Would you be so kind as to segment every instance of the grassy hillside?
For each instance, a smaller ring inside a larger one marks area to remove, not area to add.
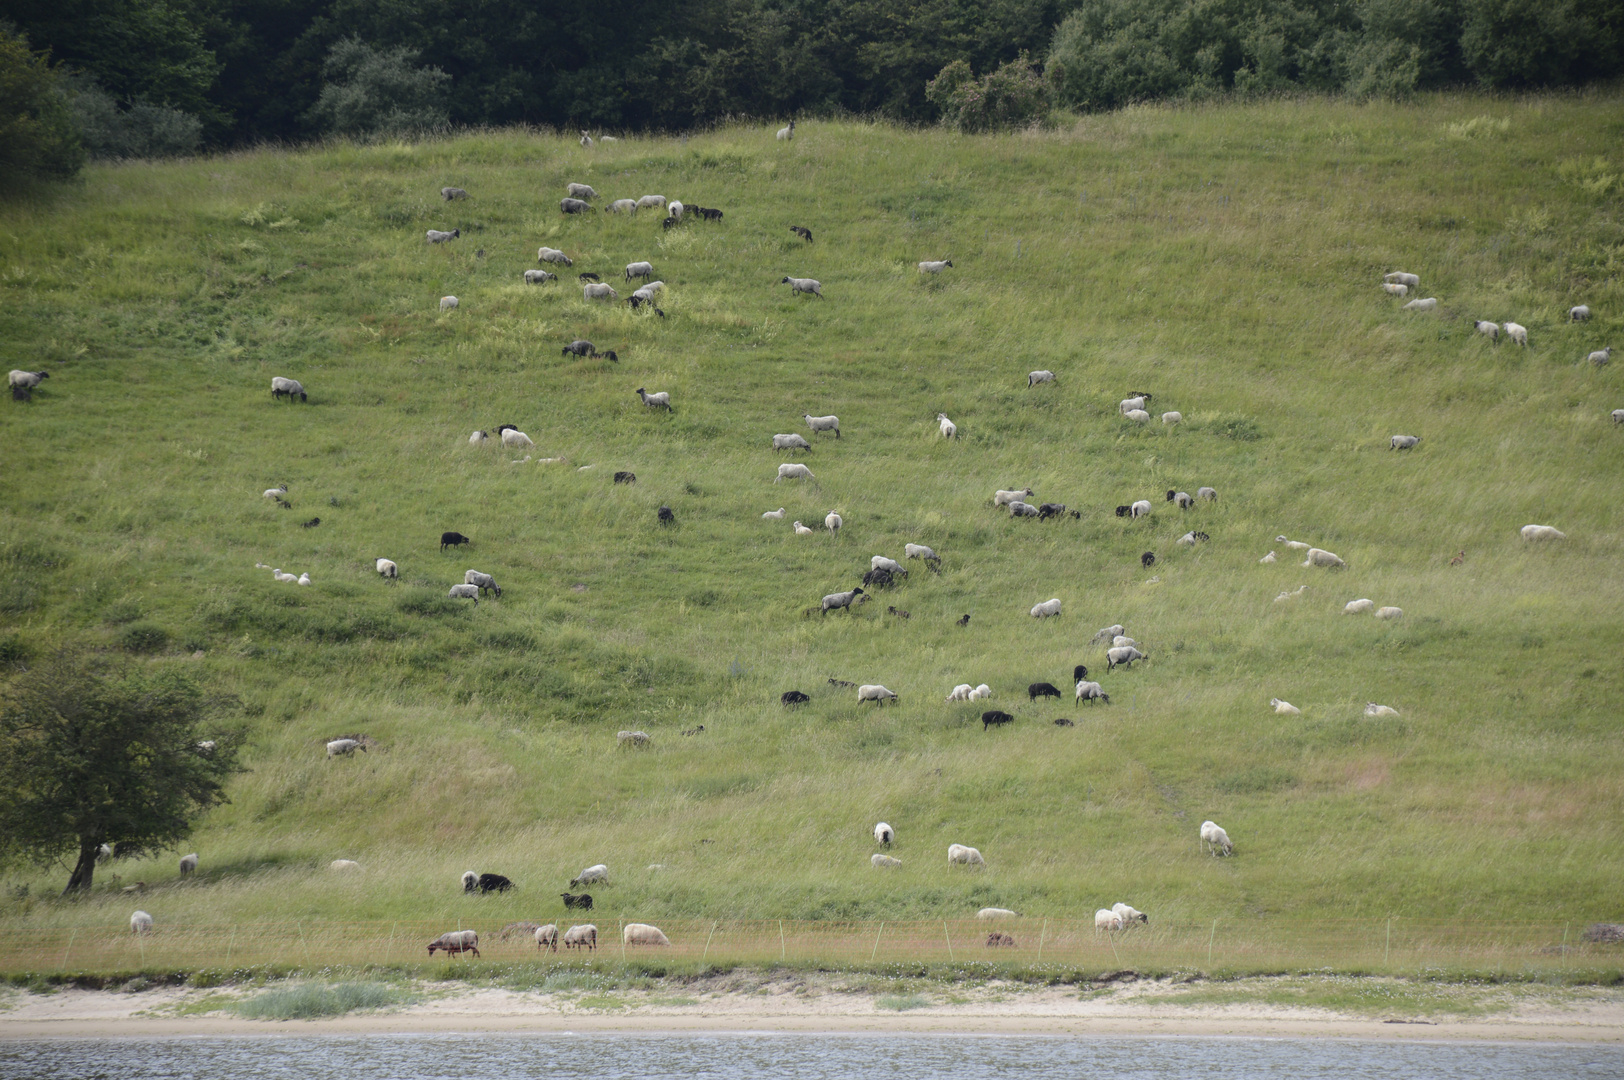
[[[246,773],[194,837],[203,870],[180,884],[171,858],[104,869],[91,902],[53,901],[68,871],[11,871],[0,925],[122,923],[132,879],[155,885],[141,903],[169,926],[277,916],[338,920],[561,917],[556,894],[583,865],[609,863],[599,918],[955,918],[986,904],[1069,918],[1122,898],[1171,925],[1231,919],[1616,917],[1624,808],[1624,530],[1620,369],[1581,362],[1624,328],[1624,101],[1610,94],[1524,98],[1435,97],[1407,107],[1316,101],[1120,112],[1056,132],[973,138],[852,123],[805,125],[787,145],[758,127],[596,147],[514,133],[99,168],[58,200],[0,207],[0,348],[9,367],[51,371],[35,400],[0,407],[0,641],[13,659],[79,641],[190,671],[242,698],[253,732]],[[934,546],[944,564],[847,615],[820,617],[816,604],[910,541]],[[721,224],[557,212],[566,181],[593,183],[605,200],[654,193],[726,210]],[[648,258],[666,284],[663,318],[583,301],[575,276]],[[804,456],[818,480],[776,484],[771,434],[806,430],[801,414],[838,413],[843,434]],[[1081,520],[1012,520],[989,505],[994,489],[1019,486],[1081,511]],[[1107,675],[1094,630],[1119,621],[1144,645],[1150,661]],[[516,423],[556,465],[467,444],[471,430]],[[1437,314],[1406,313],[1378,284],[1394,268],[1419,273]],[[504,596],[474,606],[445,599],[469,566],[495,574]],[[477,902],[459,894],[463,869],[507,873],[521,889]],[[576,259],[559,284],[523,285],[541,243]],[[1275,535],[1337,551],[1346,571],[1301,569]],[[1106,685],[1110,706],[1074,707],[1068,681],[1082,662]],[[1185,422],[1139,426],[1117,415],[1130,389]],[[901,871],[872,871],[872,825],[894,824]],[[1206,817],[1228,828],[1237,857],[1204,858],[1195,833]],[[861,707],[829,677],[888,685],[901,703]],[[1529,348],[1483,340],[1471,318],[1526,324]],[[357,731],[377,741],[372,753],[328,762],[322,741]],[[364,885],[334,888],[325,863],[343,856],[365,865]],[[979,846],[985,872],[949,873],[949,842]],[[1357,596],[1405,609],[1396,623],[1341,612]],[[618,351],[618,363],[559,356],[577,336]],[[1203,485],[1221,498],[1181,513],[1161,493]],[[1531,547],[1516,531],[1532,521],[1564,529],[1568,542]],[[309,404],[271,401],[272,375],[302,379]],[[957,682],[991,684],[990,703],[943,703]],[[1028,704],[1023,688],[1040,679],[1069,689],[1062,703]],[[826,300],[790,296],[784,275],[820,278]],[[845,517],[839,536],[793,534],[833,509]],[[635,388],[670,391],[672,415],[644,409]],[[310,588],[278,584],[256,562],[312,576]],[[647,752],[617,751],[616,731],[651,732]],[[983,733],[987,705],[1015,713],[1014,725]],[[1142,522],[1112,512],[1140,497],[1156,506]],[[437,551],[447,528],[472,536],[472,549]],[[1065,614],[1039,622],[1027,609],[1053,596]],[[1411,454],[1387,450],[1394,432],[1423,437]],[[399,562],[396,585],[372,572],[378,555]],[[915,271],[927,257],[955,262],[939,279]],[[426,246],[424,230],[456,228],[461,240]],[[1371,699],[1399,709],[1397,720],[1362,716]],[[793,687],[814,699],[794,712],[777,703]],[[293,511],[260,497],[285,481]],[[963,437],[938,438],[939,410]]]

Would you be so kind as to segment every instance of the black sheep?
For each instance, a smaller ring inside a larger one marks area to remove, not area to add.
[[[491,873],[481,873],[476,880],[469,880],[465,882],[465,891],[472,892],[476,890],[483,894],[494,891],[499,892],[504,892],[514,888],[513,882],[505,876]]]
[[[567,909],[591,910],[593,906],[593,900],[591,894],[571,894],[567,892],[560,894]]]
[[[704,725],[702,724],[692,729],[688,729],[682,732],[683,736],[688,737],[703,733],[705,729]]]
[[[1068,511],[1064,504],[1045,503],[1039,506],[1039,516],[1040,520],[1046,520],[1052,517],[1061,517]]]
[[[1038,696],[1061,698],[1061,692],[1051,684],[1046,682],[1039,682],[1028,685],[1029,700],[1035,700]]]
[[[1071,720],[1067,718],[1057,718],[1054,722],[1055,725],[1061,727],[1075,727],[1075,723]]]
[[[657,516],[659,521],[663,524],[668,525],[675,524],[676,519],[671,509],[667,506],[662,506],[658,509]]]
[[[1078,681],[1086,679],[1088,674],[1088,670],[1085,665],[1080,664],[1075,666],[1073,680]]]
[[[956,620],[956,625],[963,627],[967,627],[970,621],[970,615],[967,613],[960,617],[960,619]]]
[[[579,279],[583,281],[597,283],[601,282],[601,277],[597,273],[589,272],[583,272],[578,275]]]
[[[1115,508],[1116,517],[1127,517],[1131,511],[1131,505],[1120,505]]]
[[[614,484],[631,484],[636,483],[636,477],[634,473],[627,471],[617,471],[613,477]]]
[[[447,546],[455,546],[467,544],[471,544],[471,539],[458,532],[452,531],[442,532],[440,544],[440,550],[443,552]]]
[[[788,228],[798,236],[809,243],[813,241],[813,236],[809,229],[799,226],[792,226]]]
[[[882,568],[873,569],[865,574],[862,580],[863,586],[884,587],[891,587],[895,585],[895,577],[891,571],[882,567]]]
[[[301,523],[301,527],[308,529],[319,526],[321,520],[319,517],[315,517],[307,521]]]
[[[984,725],[984,732],[992,726],[1004,725],[1013,721],[1013,715],[997,710],[988,710],[981,715]]]
[[[1140,556],[1142,567],[1147,569],[1154,565],[1156,561],[1156,555],[1150,551],[1146,551]]]
[[[808,695],[798,690],[791,690],[783,693],[780,699],[782,704],[786,706],[790,706],[807,703],[810,699]]]

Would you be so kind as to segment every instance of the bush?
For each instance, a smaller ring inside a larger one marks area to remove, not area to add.
[[[8,187],[33,179],[67,179],[76,175],[84,163],[84,151],[61,89],[59,71],[50,65],[46,56],[32,54],[26,40],[0,28],[0,186]]]
[[[78,128],[85,149],[92,158],[110,159],[175,157],[195,153],[202,142],[203,123],[200,119],[181,110],[154,104],[139,96],[123,108],[88,75],[76,74],[64,80],[69,106]]]
[[[168,632],[155,624],[144,622],[137,622],[128,626],[121,634],[119,640],[122,647],[130,652],[147,653],[160,651],[167,646],[170,636]]]
[[[309,118],[329,132],[351,135],[391,134],[442,127],[450,121],[445,100],[450,76],[436,67],[413,68],[417,53],[404,47],[379,52],[357,38],[346,38],[333,46],[324,64],[325,85],[315,106],[310,110]]]
[[[926,98],[940,110],[943,123],[964,132],[982,132],[1027,125],[1043,118],[1049,110],[1049,87],[1024,51],[1017,59],[1003,64],[993,73],[976,79],[967,61],[957,60],[945,66],[926,86]]]

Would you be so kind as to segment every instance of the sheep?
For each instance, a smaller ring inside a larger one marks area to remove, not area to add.
[[[1115,646],[1107,650],[1108,672],[1116,666],[1131,667],[1132,661],[1146,659],[1144,654],[1132,645]]]
[[[896,576],[907,577],[909,572],[895,561],[880,555],[871,556],[871,570],[884,570]]]
[[[977,913],[976,918],[984,920],[993,919],[1018,917],[1017,913],[1012,910],[1008,909],[993,907],[980,909]]]
[[[263,497],[280,501],[282,496],[289,492],[286,483],[274,488],[266,489],[263,493]]]
[[[989,685],[982,683],[969,693],[968,700],[981,700],[990,698],[991,692]]]
[[[1233,854],[1233,845],[1224,829],[1212,821],[1207,819],[1200,827],[1200,837],[1205,847],[1210,849],[1215,856],[1220,854],[1227,856]]]
[[[1194,498],[1187,493],[1170,490],[1167,490],[1165,501],[1176,503],[1181,509],[1187,509],[1194,505]]]
[[[1568,316],[1570,322],[1577,322],[1588,321],[1591,316],[1591,311],[1589,307],[1585,305],[1578,305],[1569,309]]]
[[[1338,556],[1331,552],[1316,548],[1310,548],[1306,553],[1305,563],[1300,564],[1305,567],[1320,567],[1345,569],[1347,564]]]
[[[311,584],[311,580],[307,572],[301,574],[297,580],[297,584],[301,586],[307,586]]]
[[[1401,297],[1406,296],[1409,290],[1409,286],[1402,283],[1385,283],[1382,287],[1384,291],[1390,295]]]
[[[526,434],[514,427],[508,426],[501,430],[501,441],[504,446],[516,448],[534,448],[534,443]]]
[[[591,910],[593,906],[593,900],[590,894],[580,894],[560,893],[561,897],[567,909]]]
[[[573,266],[573,260],[560,250],[544,246],[538,249],[538,261],[560,265],[567,267]]]
[[[307,393],[299,381],[283,377],[273,377],[271,381],[271,391],[273,400],[285,395],[291,403],[294,397],[298,397],[301,402],[307,402]]]
[[[452,599],[472,599],[476,608],[478,604],[480,593],[478,586],[467,584],[456,584],[451,587],[447,595]]]
[[[353,860],[343,859],[336,859],[329,863],[328,870],[335,872],[347,872],[359,870],[361,868],[359,863]]]
[[[836,535],[843,525],[843,518],[837,512],[831,511],[824,519],[825,526],[832,535]]]
[[[1165,425],[1171,425],[1181,423],[1183,418],[1181,413],[1177,411],[1169,411],[1161,414],[1161,422]]]
[[[569,884],[572,888],[582,884],[593,883],[607,883],[609,874],[606,864],[599,863],[582,870]]]
[[[1137,394],[1119,402],[1119,412],[1124,415],[1134,410],[1143,411],[1146,405],[1153,395],[1147,394]]]
[[[636,202],[637,209],[650,208],[663,208],[666,201],[664,196],[660,195],[646,195],[639,198]]]
[[[1197,543],[1210,540],[1210,535],[1203,531],[1190,531],[1179,538],[1176,542],[1181,545],[1194,547]]]
[[[1612,419],[1615,425],[1624,424],[1624,409],[1614,409],[1611,414]]]
[[[448,295],[441,298],[439,304],[439,309],[443,312],[457,309],[459,305],[459,299],[455,296]]]
[[[621,747],[630,746],[636,748],[647,748],[651,742],[651,738],[646,732],[625,730],[617,733],[617,746]]]
[[[980,852],[975,848],[954,843],[949,845],[948,852],[948,861],[950,865],[986,865]]]
[[[464,199],[468,198],[468,192],[464,189],[456,187],[444,187],[440,190],[443,201],[451,201],[457,199]]]
[[[788,433],[786,434],[774,434],[772,438],[772,446],[776,450],[812,449],[811,444],[803,437],[796,433]]]
[[[651,263],[646,261],[637,261],[627,264],[624,271],[626,281],[630,281],[637,277],[648,281],[652,280],[654,270]]]
[[[774,481],[775,484],[784,479],[803,479],[816,480],[815,476],[806,465],[799,463],[785,463],[778,466],[777,475]],[[800,526],[797,521],[797,532],[800,532]]]
[[[1118,931],[1123,929],[1125,925],[1124,919],[1111,909],[1097,909],[1095,919],[1096,931],[1102,930],[1109,931]]]
[[[1400,272],[1391,272],[1384,275],[1385,282],[1402,284],[1413,287],[1418,286],[1420,280],[1418,276],[1410,273]]]
[[[781,704],[787,707],[806,703],[810,700],[810,696],[798,690],[789,690],[780,695]]]
[[[875,684],[871,685],[865,684],[857,687],[857,698],[860,703],[866,701],[873,701],[882,705],[887,701],[897,701],[899,696],[882,685]]]
[[[612,481],[615,484],[635,484],[637,480],[635,473],[628,471],[618,471],[613,474]]]
[[[781,507],[775,511],[764,512],[761,517],[768,520],[783,520],[785,516],[785,508]]]
[[[1354,614],[1374,611],[1375,607],[1373,601],[1367,598],[1362,598],[1350,601],[1344,607],[1344,613]]]
[[[198,868],[198,853],[192,853],[182,857],[179,861],[179,874],[184,877],[192,873]]]
[[[649,924],[635,923],[628,923],[623,929],[623,945],[667,946],[671,944],[666,935],[656,927]]]
[[[1092,705],[1094,701],[1099,700],[1109,705],[1110,699],[1099,683],[1080,678],[1076,683],[1075,690],[1075,703],[1080,703],[1086,700]]]
[[[1029,700],[1034,700],[1039,696],[1061,698],[1061,692],[1051,684],[1046,682],[1039,682],[1028,685]]]
[[[459,955],[464,952],[472,952],[475,956],[479,956],[477,932],[472,930],[446,932],[427,945],[428,955],[432,957],[436,950],[442,950],[449,956]]]
[[[618,300],[618,293],[612,286],[600,283],[583,285],[583,300]]]
[[[1407,450],[1412,449],[1420,442],[1420,437],[1408,435],[1393,435],[1390,440],[1390,450]]]
[[[940,274],[944,269],[953,267],[953,263],[949,260],[944,260],[940,261],[921,261],[918,265],[919,273]]]
[[[902,866],[902,861],[893,857],[878,853],[871,856],[871,866],[875,868],[893,868]]]
[[[833,414],[819,417],[814,417],[809,414],[803,414],[803,418],[814,433],[829,431],[833,431],[837,439],[841,438],[839,417]]]
[[[523,281],[527,284],[543,284],[549,281],[558,281],[558,275],[539,269],[524,270]]]
[[[796,121],[792,119],[787,126],[779,129],[776,133],[776,139],[779,141],[789,141],[793,139]]]
[[[996,490],[993,499],[994,507],[1005,506],[1018,501],[1023,501],[1025,497],[1036,494],[1031,488],[1017,490]]]
[[[1058,598],[1051,599],[1033,606],[1029,613],[1032,617],[1041,619],[1060,615],[1062,607],[1062,601]]]
[[[1218,497],[1218,492],[1213,488],[1208,486],[1198,487],[1196,495],[1198,499],[1216,501]]]
[[[1606,365],[1610,361],[1611,347],[1609,346],[1601,350],[1595,351],[1588,354],[1587,359],[1590,363],[1598,367]]]
[[[594,146],[594,141],[586,130],[582,130],[579,144],[582,148],[590,149]]]
[[[1130,505],[1128,516],[1133,519],[1148,515],[1152,512],[1153,507],[1150,501],[1141,499],[1136,501]]]
[[[1140,643],[1128,636],[1124,635],[1115,635],[1111,641],[1110,647],[1139,647]]]
[[[1257,561],[1261,564],[1272,564],[1277,561],[1275,553],[1271,551]]]
[[[934,561],[939,562],[940,558],[930,547],[909,543],[905,545],[905,555],[907,559],[920,558],[928,562]]]
[[[489,433],[483,430],[475,430],[469,437],[469,443],[476,446],[483,445],[489,440]]]
[[[1270,703],[1276,714],[1287,715],[1301,715],[1301,710],[1290,703],[1277,698],[1271,698]]]
[[[1054,372],[1047,370],[1039,370],[1029,372],[1028,381],[1028,389],[1039,383],[1053,383],[1057,380]]]
[[[557,953],[559,934],[556,924],[547,924],[536,928],[533,935],[539,951],[551,951]]]
[[[561,355],[573,355],[579,357],[596,357],[600,355],[593,342],[583,339],[576,339],[562,348]],[[618,360],[612,351],[606,355]]]
[[[887,823],[882,821],[874,826],[873,833],[876,843],[885,846],[889,846],[894,842],[895,836],[893,828]]]
[[[1291,600],[1302,595],[1308,588],[1307,584],[1299,586],[1295,591],[1283,591],[1274,598],[1274,602],[1283,602]]]
[[[1076,726],[1075,722],[1067,718],[1056,718],[1054,722],[1055,726],[1073,728]]]
[[[1150,417],[1147,411],[1140,409],[1133,409],[1124,414],[1125,419],[1138,423],[1145,423],[1149,421]]]
[[[569,215],[585,213],[594,209],[588,202],[573,198],[560,199],[560,209],[563,214]]]
[[[942,437],[948,439],[956,438],[957,432],[957,427],[944,413],[938,413],[939,429]]]
[[[595,950],[597,938],[597,927],[593,924],[574,925],[565,933],[563,940],[566,949],[577,948],[584,948],[590,950]]]
[[[14,390],[18,389],[31,390],[39,386],[41,381],[50,377],[49,372],[45,371],[32,372],[21,370],[11,370],[8,376],[9,386]]]
[[[1045,520],[1062,517],[1067,511],[1065,504],[1051,503],[1044,503],[1037,507],[1039,520]],[[1080,517],[1079,513],[1073,511],[1073,517]]]
[[[636,201],[628,198],[615,200],[606,207],[607,211],[615,213],[630,213],[635,214],[637,207]]]
[[[442,532],[440,543],[440,550],[443,552],[447,546],[471,545],[471,539],[458,532],[452,531]]]
[[[990,948],[1001,947],[1017,947],[1017,940],[1011,935],[998,932],[993,932],[988,935],[984,946]]]
[[[1014,717],[1009,713],[999,710],[989,710],[982,713],[982,718],[985,732],[993,726],[1001,726],[1013,722]]]
[[[957,684],[950,692],[945,699],[947,702],[958,701],[967,701],[974,688],[969,684]]]
[[[792,288],[792,295],[802,293],[816,296],[820,299],[824,299],[821,289],[821,283],[815,279],[805,278],[795,278],[786,276],[781,279],[780,284],[789,283]]]
[[[598,193],[589,185],[572,182],[566,186],[567,195],[573,198],[581,200],[588,200],[597,197]]]
[[[811,231],[805,227],[792,225],[788,227],[790,231],[794,233],[805,241],[809,243],[813,242],[813,237]]]
[[[669,392],[659,392],[652,394],[647,394],[644,387],[639,387],[635,392],[640,398],[645,406],[649,408],[662,408],[668,411],[672,411]]]
[[[282,583],[296,583],[298,578],[294,575],[285,573],[278,568],[273,570],[273,579]]]
[[[1011,517],[1041,517],[1041,512],[1037,507],[1022,501],[1017,500],[1007,505]]]
[[[1528,343],[1527,338],[1527,328],[1514,322],[1508,322],[1504,324],[1504,328],[1510,340],[1516,345],[1526,347]]]
[[[1436,309],[1439,303],[1438,298],[1427,298],[1411,300],[1403,306],[1402,310],[1415,311],[1432,311]]]
[[[152,932],[154,924],[153,916],[142,910],[137,910],[130,916],[130,928],[132,933],[139,934],[144,934]]]
[[[673,223],[680,222],[685,213],[686,208],[680,200],[671,200],[667,206],[668,213],[668,217]]]
[[[801,522],[797,520],[792,523],[796,535],[811,535],[816,531],[806,526]]]
[[[1492,341],[1497,342],[1501,327],[1496,323],[1482,320],[1474,320],[1474,328],[1476,332],[1487,337]]]
[[[1364,711],[1364,715],[1368,717],[1395,717],[1400,715],[1397,710],[1385,705],[1381,705],[1374,702],[1368,702]]]
[[[492,591],[496,598],[500,598],[502,591],[492,576],[469,568],[465,573],[464,583],[476,586],[482,595],[487,588]]]
[[[1553,527],[1545,525],[1532,524],[1523,526],[1520,530],[1520,534],[1524,540],[1531,541],[1556,540],[1567,540],[1566,534]]]
[[[449,232],[430,229],[426,234],[426,241],[431,244],[440,244],[460,237],[460,229],[455,229]]]
[[[667,506],[662,505],[657,512],[657,517],[662,525],[670,525],[675,524],[675,517],[673,511]]]
[[[829,610],[845,609],[849,610],[856,596],[862,594],[864,590],[860,586],[850,591],[826,595],[822,599],[822,613],[826,615]]]
[[[350,738],[341,738],[330,741],[325,744],[327,756],[330,759],[336,756],[351,756],[357,748],[366,753],[366,746],[360,741]]]
[[[1306,551],[1311,550],[1313,546],[1304,542],[1288,540],[1285,535],[1280,535],[1275,538],[1277,543],[1285,544],[1288,548],[1298,551]]]
[[[1125,904],[1118,902],[1112,906],[1111,910],[1121,918],[1126,925],[1136,922],[1148,925],[1148,916]]]

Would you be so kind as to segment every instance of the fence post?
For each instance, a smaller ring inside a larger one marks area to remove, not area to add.
[[[64,954],[62,965],[63,972],[67,971],[69,952],[70,954],[72,944],[76,935],[76,927],[70,930],[70,935]]]
[[[707,939],[702,957],[702,962],[703,964],[708,956],[708,949],[717,924],[715,921],[707,937]]]
[[[877,950],[881,935],[883,934],[884,921],[881,921],[874,945],[871,954],[870,963],[872,964],[877,954]]]
[[[231,960],[234,949],[235,928],[233,925],[228,943],[228,950],[226,960],[226,967],[229,972]]]
[[[1045,918],[1040,935],[1040,940],[1037,953],[1037,962],[1041,964],[1041,958],[1044,942],[1046,936],[1047,918]]]
[[[787,948],[785,944],[783,925],[783,921],[781,918],[779,921],[780,926],[781,948],[781,962],[785,961],[787,956]]]
[[[1216,919],[1213,924],[1211,932],[1209,936],[1209,945],[1207,965],[1209,969],[1209,976],[1212,963],[1213,942],[1215,937],[1217,922]]]
[[[955,963],[954,957],[951,945],[951,941],[947,926],[947,922],[944,917],[943,923],[944,927],[944,937],[946,940],[950,959],[950,963]]]

